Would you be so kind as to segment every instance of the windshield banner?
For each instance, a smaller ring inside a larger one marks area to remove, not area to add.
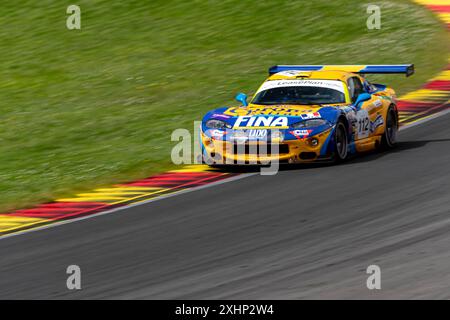
[[[339,91],[345,93],[343,84],[341,81],[331,80],[274,80],[272,81],[266,81],[259,89],[256,93],[270,89],[284,87],[298,87],[302,86],[309,87],[318,87],[331,89]]]

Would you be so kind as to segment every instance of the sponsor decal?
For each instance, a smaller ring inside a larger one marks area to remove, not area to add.
[[[294,86],[301,87],[301,86],[308,87],[315,87],[326,88],[335,90],[339,91],[343,93],[345,92],[343,82],[336,80],[301,80],[295,79],[297,80],[270,80],[265,82],[259,89],[256,93],[270,89],[282,87],[296,87]]]
[[[261,116],[239,116],[236,121],[233,128],[235,129],[238,128],[288,128],[288,117],[277,117],[271,116],[267,117]]]
[[[241,116],[262,115],[270,115],[291,116],[295,116],[299,117],[302,114],[313,112],[313,110],[309,110],[279,106],[272,107],[257,107],[243,108],[233,107],[228,109],[223,113],[229,116]]]
[[[264,140],[267,138],[268,134],[268,130],[266,129],[251,129],[249,130],[236,130],[231,133],[228,137],[229,141],[234,141],[238,143],[242,143],[247,141],[248,140]]]
[[[227,119],[231,118],[230,116],[223,114],[214,114],[210,117],[214,118]]]
[[[378,99],[373,102],[373,106],[377,108],[378,107],[382,106],[382,104],[383,104],[381,100]]]
[[[379,127],[384,124],[384,121],[382,116],[380,115],[374,120],[376,121],[371,122],[371,126],[370,130],[372,133]]]
[[[383,103],[381,99],[377,99],[371,103],[366,109],[369,113],[369,115],[372,115],[378,112],[378,108],[382,107],[383,105]]]
[[[371,122],[369,117],[369,113],[364,109],[357,111],[356,118],[356,133],[357,139],[363,139],[368,137],[370,132],[371,126]]]
[[[267,136],[267,129],[250,129],[252,130],[248,130],[248,134],[249,138],[255,138],[259,139],[264,138]]]
[[[304,113],[300,115],[303,120],[305,120],[321,118],[321,116],[319,112],[314,112],[310,113]]]
[[[304,71],[296,70],[286,70],[288,71],[284,71],[276,73],[277,76],[296,76],[300,74],[301,73],[305,73]]]
[[[371,134],[379,127],[384,124],[383,116],[379,115],[378,115],[376,119],[373,121],[371,121],[368,113],[367,110],[360,110],[357,114],[356,123],[355,121],[356,129],[356,133],[357,139],[361,139],[366,138]]]
[[[297,138],[305,138],[309,136],[313,130],[308,130],[303,129],[299,130],[294,130],[289,132]]]
[[[216,129],[212,129],[214,130],[210,130],[211,137],[215,138],[218,139],[216,138],[221,138],[225,135],[225,131],[220,130]]]

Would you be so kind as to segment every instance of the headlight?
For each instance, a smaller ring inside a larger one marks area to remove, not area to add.
[[[230,125],[225,122],[221,120],[216,120],[212,119],[207,121],[206,122],[206,127],[212,129],[220,129],[231,128],[231,125]]]
[[[310,128],[318,127],[321,126],[325,125],[330,126],[330,124],[327,120],[323,119],[309,119],[311,120],[307,120],[292,124],[291,127],[295,129]]]

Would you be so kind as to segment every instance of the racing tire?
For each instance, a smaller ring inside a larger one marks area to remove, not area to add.
[[[395,111],[393,107],[392,106],[387,110],[386,121],[385,130],[382,137],[380,146],[382,150],[386,150],[391,149],[395,147],[397,141],[398,125],[397,116]]]
[[[339,120],[336,125],[334,132],[334,148],[333,161],[334,163],[338,163],[342,162],[346,160],[348,155],[348,135],[347,128],[342,120]]]

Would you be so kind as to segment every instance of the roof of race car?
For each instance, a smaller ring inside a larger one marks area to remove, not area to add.
[[[358,77],[358,75],[350,72],[336,70],[336,71],[329,70],[325,71],[304,71],[292,70],[289,70],[276,73],[267,78],[266,81],[277,80],[287,80],[306,79],[310,79],[333,80],[337,80],[346,81],[350,77],[354,76]]]

